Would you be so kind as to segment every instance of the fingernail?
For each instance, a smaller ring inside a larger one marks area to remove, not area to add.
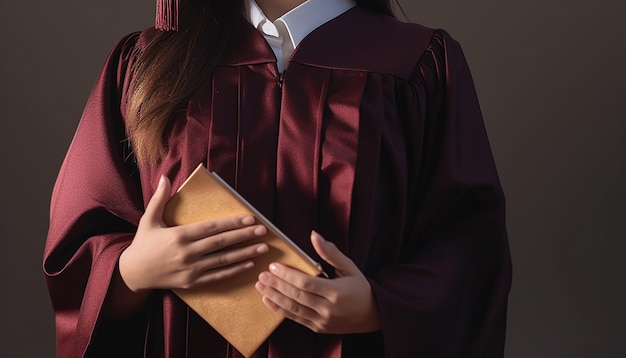
[[[250,225],[254,224],[255,221],[253,217],[249,216],[247,216],[243,218],[241,222],[242,222],[243,225]]]
[[[269,251],[269,249],[267,245],[264,244],[257,247],[256,252],[259,253],[265,253]]]
[[[264,226],[260,226],[258,227],[253,230],[254,234],[258,236],[265,235],[266,233],[266,229]]]
[[[269,266],[270,271],[274,273],[277,273],[279,270],[278,265],[274,263],[271,263]]]

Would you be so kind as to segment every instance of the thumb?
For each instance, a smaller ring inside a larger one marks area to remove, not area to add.
[[[146,220],[152,224],[158,224],[163,225],[163,215],[166,203],[167,203],[170,197],[170,191],[171,185],[169,179],[165,175],[161,175],[157,188],[155,192],[151,198],[147,206],[143,217],[141,218]]]
[[[311,241],[314,248],[318,255],[336,269],[337,273],[343,276],[349,276],[357,274],[360,274],[360,271],[353,261],[341,252],[333,243],[326,240],[318,233],[316,231],[312,231],[311,236]]]

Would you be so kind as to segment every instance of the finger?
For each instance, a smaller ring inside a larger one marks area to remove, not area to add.
[[[333,280],[312,276],[301,271],[279,263],[272,263],[269,267],[271,274],[277,278],[293,286],[302,291],[327,299],[334,299],[335,295],[334,280]]]
[[[235,245],[244,243],[251,240],[262,237],[267,233],[267,229],[261,225],[254,225],[250,226],[229,230],[205,237],[203,233],[201,237],[191,236],[187,238],[189,251],[193,255],[200,257]]]
[[[257,288],[260,292],[269,297],[277,303],[284,300],[289,301],[281,306],[285,306],[290,303],[301,305],[309,308],[319,314],[320,312],[328,303],[326,299],[315,292],[309,292],[301,289],[285,281],[274,275],[267,272],[262,272],[258,278],[260,284]],[[258,289],[263,288],[263,290]]]
[[[261,243],[262,244],[251,245],[246,247],[240,248],[223,250],[212,254],[206,255],[196,262],[195,264],[199,271],[203,272],[233,265],[246,261],[250,261],[252,259],[269,251],[269,248],[267,244]]]
[[[232,265],[223,267],[216,269],[211,270],[207,270],[201,273],[187,288],[201,287],[202,286],[220,281],[231,278],[249,270],[254,267],[254,263],[251,261],[243,261]]]
[[[333,243],[326,240],[318,233],[312,230],[311,237],[311,241],[314,248],[318,255],[328,263],[335,268],[337,272],[344,276],[351,275],[360,274],[360,271],[353,261],[342,253]]]
[[[162,218],[165,206],[170,197],[170,191],[171,185],[169,179],[165,175],[161,175],[157,188],[155,192],[151,198],[147,206],[144,214],[142,218],[146,220],[151,224],[156,224],[162,226],[164,226]]]
[[[270,309],[282,315],[287,318],[300,324],[308,328],[317,333],[321,333],[321,328],[313,321],[296,315],[291,312],[285,310],[272,301],[269,297],[264,296],[261,301]]]
[[[255,223],[254,217],[247,215],[241,215],[237,216],[231,216],[211,219],[191,224],[180,226],[176,228],[180,235],[189,239],[190,240],[197,240],[206,238],[233,230],[251,226]],[[264,229],[258,229],[260,233],[265,234]],[[229,246],[227,244],[221,247]]]
[[[271,287],[265,285],[259,281],[255,286],[257,290],[263,295],[264,301],[271,309],[280,313],[286,317],[299,322],[303,321],[307,322],[308,321],[312,322],[320,317],[319,313],[312,308],[302,304],[284,295],[280,292]]]

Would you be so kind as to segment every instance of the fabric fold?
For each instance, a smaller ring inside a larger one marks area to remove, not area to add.
[[[44,254],[44,270],[55,313],[59,356],[93,357],[102,352],[124,357],[125,346],[112,346],[111,342],[128,342],[132,350],[145,348],[144,357],[240,357],[216,332],[168,290],[154,290],[145,312],[118,323],[108,320],[103,309],[119,255],[131,241],[145,207],[163,173],[171,179],[173,192],[202,161],[232,184],[308,254],[316,257],[309,238],[313,228],[337,244],[361,269],[371,285],[381,317],[381,331],[364,334],[317,334],[287,319],[253,358],[315,357],[324,358],[376,356],[405,357],[502,357],[511,271],[504,215],[504,200],[469,70],[460,46],[446,32],[404,23],[357,6],[314,31],[299,44],[280,89],[274,56],[262,36],[248,24],[223,59],[208,81],[192,96],[185,111],[178,112],[166,140],[167,154],[159,164],[138,164],[128,160],[124,117],[120,109],[126,101],[127,73],[137,46],[143,46],[154,29],[126,37],[113,50],[94,88],[55,185],[51,206],[51,223]]]

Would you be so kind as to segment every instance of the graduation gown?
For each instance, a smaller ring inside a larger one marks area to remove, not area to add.
[[[169,290],[155,290],[143,311],[123,322],[113,322],[101,313],[120,252],[130,243],[146,204],[155,191],[160,174],[169,176],[174,191],[200,162],[221,175],[310,254],[316,257],[308,238],[312,228],[334,243],[358,265],[370,282],[380,314],[382,330],[369,334],[319,335],[286,320],[257,353],[255,357],[502,357],[511,271],[504,216],[504,200],[470,73],[459,44],[443,31],[405,23],[356,7],[312,32],[296,49],[284,78],[279,78],[273,53],[259,32],[244,23],[242,33],[205,85],[200,88],[176,118],[167,141],[168,153],[158,165],[137,165],[129,159],[124,123],[124,106],[133,49],[144,44],[153,29],[125,36],[111,52],[97,81],[58,176],[52,196],[50,225],[43,264],[56,319],[59,357],[224,357],[239,354]]]

